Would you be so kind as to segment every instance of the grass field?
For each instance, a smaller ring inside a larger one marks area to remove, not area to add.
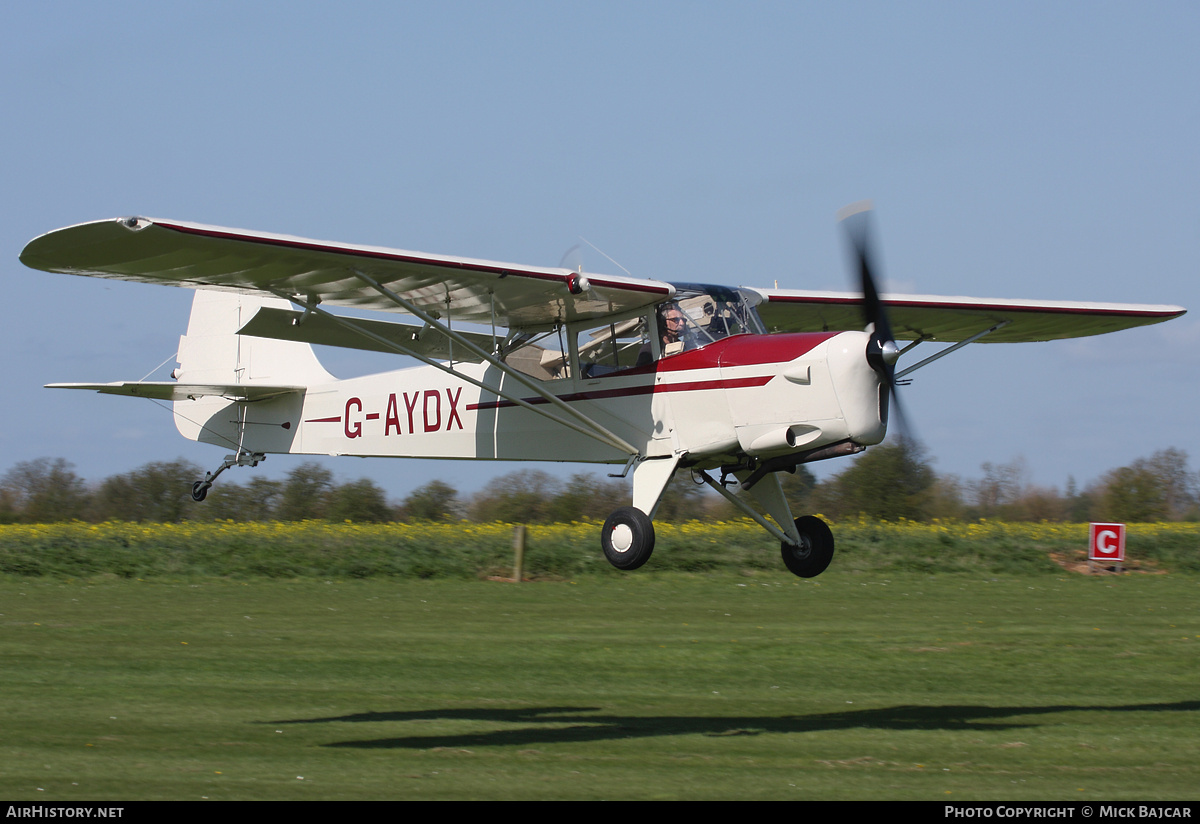
[[[0,797],[35,801],[167,799],[704,799],[1195,800],[1200,776],[1200,578],[1188,575],[1080,575],[874,574],[837,569],[805,582],[780,572],[587,575],[568,580],[519,585],[475,580],[202,579],[137,581],[109,575],[73,580],[0,576]]]

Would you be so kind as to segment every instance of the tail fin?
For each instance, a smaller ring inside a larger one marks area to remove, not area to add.
[[[294,446],[304,395],[301,388],[335,381],[321,365],[309,344],[237,334],[261,307],[291,308],[285,300],[211,290],[196,290],[187,332],[180,340],[178,355],[179,366],[174,375],[180,384],[225,386],[255,384],[263,391],[271,387],[293,390],[282,396],[250,402],[233,401],[234,394],[196,396],[188,400],[176,400],[174,407],[176,428],[188,439],[256,452],[289,452]]]
[[[236,334],[261,307],[291,309],[289,302],[279,299],[210,290],[196,290],[194,298],[187,333],[181,337],[178,355],[179,367],[175,374],[178,382],[200,384],[267,383],[273,384],[310,385],[335,380],[321,365],[309,344],[296,342],[244,336]]]

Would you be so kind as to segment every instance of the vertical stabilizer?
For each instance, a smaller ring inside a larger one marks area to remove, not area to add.
[[[329,383],[335,380],[321,365],[309,344],[236,334],[261,307],[292,308],[285,300],[222,291],[196,290],[187,332],[180,340],[176,378],[180,383],[209,385],[256,384],[303,387]],[[218,395],[174,402],[176,428],[189,439],[252,451],[288,452],[292,448],[303,400],[303,392],[274,400],[238,404]]]
[[[281,385],[311,385],[335,380],[320,364],[309,344],[238,335],[237,331],[248,322],[261,307],[291,309],[290,304],[284,300],[222,291],[196,290],[186,335],[181,337],[178,355],[179,365],[176,376],[181,383],[211,384],[266,383]]]

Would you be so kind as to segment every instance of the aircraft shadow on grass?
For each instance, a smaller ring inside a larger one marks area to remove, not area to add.
[[[726,736],[814,732],[846,729],[999,731],[1037,726],[1032,722],[1005,722],[1001,719],[1072,712],[1194,712],[1200,710],[1200,700],[1168,703],[1112,705],[1064,705],[997,707],[978,705],[902,706],[800,716],[643,716],[598,714],[600,707],[538,707],[515,709],[475,708],[363,713],[331,717],[268,722],[273,724],[380,723],[426,721],[473,721],[488,724],[521,724],[516,729],[496,729],[451,735],[415,735],[367,740],[349,740],[325,744],[331,747],[423,749],[480,746],[513,746],[685,735]]]

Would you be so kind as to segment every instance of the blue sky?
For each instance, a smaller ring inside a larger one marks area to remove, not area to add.
[[[1194,3],[536,3],[166,3],[151,7],[51,2],[0,9],[0,101],[6,126],[0,185],[5,393],[0,410],[0,470],[43,455],[67,457],[90,480],[177,455],[214,468],[225,453],[180,439],[168,412],[148,402],[42,389],[44,382],[139,379],[173,353],[188,318],[190,292],[32,272],[16,259],[27,240],[50,229],[88,220],[135,214],[523,263],[553,265],[583,235],[636,276],[796,288],[848,288],[849,278],[834,214],[846,202],[874,199],[885,278],[896,291],[951,295],[1178,304],[1194,312],[1169,324],[1076,342],[972,347],[916,373],[903,400],[939,471],[977,477],[980,463],[1025,458],[1033,483],[1062,486],[1071,474],[1081,483],[1160,448],[1193,448],[1200,355],[1200,151],[1200,6]],[[435,476],[470,491],[514,465],[337,459],[327,464],[342,479],[371,476],[396,498]],[[333,353],[327,363],[339,376],[394,367],[392,359]],[[250,471],[280,475],[303,459],[278,456]],[[611,273],[613,265],[589,251],[584,267]]]

